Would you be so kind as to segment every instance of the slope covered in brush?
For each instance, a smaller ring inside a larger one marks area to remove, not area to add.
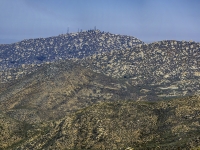
[[[55,63],[43,65],[33,73],[26,76],[19,80],[13,81],[8,84],[0,84],[2,88],[0,88],[0,110],[4,110],[4,113],[18,120],[24,121],[28,121],[29,123],[38,122],[44,120],[55,119],[63,117],[68,113],[98,102],[103,101],[109,101],[123,99],[137,99],[136,88],[127,84],[124,80],[118,80],[111,77],[105,76],[104,74],[96,73],[91,70],[81,66],[77,62],[69,61],[63,61]]]
[[[46,123],[42,125],[48,127],[48,131],[45,133],[40,133],[32,135],[30,134],[26,140],[15,148],[24,149],[125,149],[129,147],[136,149],[161,149],[165,150],[170,149],[191,149],[200,146],[200,138],[199,134],[200,130],[200,96],[194,96],[192,97],[188,97],[167,101],[153,102],[137,102],[123,101],[104,103],[100,103],[79,111],[56,122],[52,123]]]

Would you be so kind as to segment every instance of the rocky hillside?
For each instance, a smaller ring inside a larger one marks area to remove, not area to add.
[[[63,59],[76,58],[83,58],[87,56],[106,51],[109,51],[113,49],[123,49],[130,48],[137,44],[142,44],[143,42],[136,38],[129,36],[112,34],[107,32],[102,32],[99,30],[89,30],[84,32],[64,34],[58,36],[46,38],[30,39],[15,43],[11,44],[0,44],[0,71],[5,69],[18,67],[25,64],[40,64],[44,62],[51,62],[55,60]]]
[[[71,59],[72,61],[76,61],[82,66],[90,69],[98,73],[102,73],[108,76],[113,77],[117,79],[126,79],[127,83],[131,85],[136,86],[142,92],[147,95],[152,95],[152,92],[161,97],[178,97],[187,95],[200,94],[200,87],[199,83],[200,79],[200,43],[181,41],[170,41],[162,41],[149,44],[140,44],[135,46],[131,48],[120,49],[116,50],[112,50],[109,52],[104,52],[96,54],[80,59]],[[12,68],[0,71],[1,78],[1,82],[4,83],[18,79],[19,79],[29,74],[34,72],[43,66],[43,64],[48,64],[51,62],[46,62],[42,64],[23,64],[16,68]]]
[[[200,43],[181,41],[174,41],[162,41],[149,44],[141,44],[129,49],[118,50],[114,50],[110,52],[97,55],[94,55],[88,59],[82,61],[81,64],[87,67],[92,68],[92,70],[106,74],[107,76],[111,76],[115,78],[126,78],[131,85],[140,85],[145,93],[151,92],[151,89],[156,89],[156,93],[161,97],[166,97],[179,96],[190,95],[200,93],[200,84],[199,86],[200,78]]]
[[[81,66],[77,62],[69,61],[61,61],[61,62],[43,65],[33,73],[28,75],[23,78],[19,80],[14,81],[8,84],[0,84],[0,108],[4,113],[13,118],[21,121],[25,121],[29,123],[34,123],[52,119],[55,120],[64,117],[68,113],[80,109],[98,102],[106,101],[121,100],[131,99],[136,100],[138,96],[138,92],[136,88],[126,83],[125,80],[117,80],[100,73],[96,73],[91,70]]]
[[[84,57],[80,64],[86,67],[88,67],[97,72],[100,72],[112,77],[119,78],[125,78],[129,80],[130,84],[135,85],[150,85],[156,86],[157,90],[157,95],[160,95],[161,97],[178,96],[182,96],[197,93],[199,93],[199,84],[198,84],[200,76],[200,44],[195,42],[175,41],[162,41],[149,44],[140,44],[133,47],[128,48],[128,46],[122,47],[121,50],[117,49],[118,50],[109,50],[112,52],[103,52],[95,54],[90,57],[82,56],[80,57]],[[25,63],[16,68],[7,69],[0,72],[1,78],[1,82],[5,82],[23,77],[25,75],[35,71],[42,65],[40,64],[31,64]],[[102,32],[96,31],[91,33],[86,31],[87,35],[88,34],[96,35],[97,33],[102,34]],[[81,34],[85,35],[85,33],[79,33],[81,36]],[[50,62],[46,62],[47,64]]]
[[[146,44],[139,40],[133,37],[118,35],[102,32],[98,30],[92,30],[84,32],[66,34],[55,37],[26,40],[20,42],[7,45],[0,45],[0,149],[103,149],[193,149],[197,149],[200,144],[200,96],[200,49],[200,43],[169,40]]]
[[[152,149],[172,150],[183,149],[197,149],[200,144],[200,134],[199,136],[200,128],[200,96],[194,96],[192,97],[187,97],[168,101],[152,102],[137,102],[123,101],[104,103],[100,103],[81,110],[55,122],[48,122],[28,129],[25,133],[29,133],[22,141],[9,146],[10,149],[128,149],[133,149],[137,150]],[[32,130],[36,130],[39,132],[32,132]],[[42,128],[45,132],[40,132]]]
[[[11,146],[13,143],[18,142],[23,139],[22,138],[22,137],[14,133],[21,131],[20,130],[20,123],[15,121],[16,120],[12,119],[5,115],[0,112],[0,142],[1,140],[0,145],[0,149],[4,148],[5,147]],[[25,130],[23,129],[21,128],[21,130]]]

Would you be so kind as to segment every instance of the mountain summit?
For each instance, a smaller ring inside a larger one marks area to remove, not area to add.
[[[64,34],[58,36],[46,38],[42,38],[23,40],[23,41],[11,44],[4,44],[0,45],[0,70],[3,70],[9,68],[17,67],[23,64],[40,64],[46,62],[50,62],[61,59],[79,58],[83,58],[91,55],[103,52],[110,51],[114,49],[123,49],[130,48],[137,44],[142,44],[144,43],[140,40],[131,36],[119,35],[113,34],[106,32],[102,32],[99,30],[89,30],[83,32]]]

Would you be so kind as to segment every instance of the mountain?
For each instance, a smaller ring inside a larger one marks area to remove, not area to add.
[[[54,120],[59,119],[63,117],[68,113],[80,109],[98,102],[105,101],[111,101],[131,99],[136,100],[138,96],[136,88],[127,84],[124,80],[117,80],[100,73],[96,73],[89,69],[81,66],[77,62],[70,61],[60,61],[56,63],[46,64],[42,65],[39,69],[21,79],[12,82],[7,85],[0,88],[0,108],[4,113],[13,118],[21,121],[25,121],[30,123],[34,123],[52,119]]]
[[[22,141],[12,145],[7,149],[128,149],[134,149],[138,150],[149,149],[161,149],[165,150],[169,149],[173,150],[180,149],[197,149],[200,144],[200,127],[199,123],[200,117],[200,96],[193,96],[189,97],[157,102],[135,102],[131,101],[105,102],[99,103],[80,110],[55,122],[45,122],[39,126],[35,126],[27,129],[26,134]]]
[[[138,44],[129,48],[113,49],[108,51],[102,52],[78,59],[76,58],[70,60],[79,62],[79,64],[83,66],[91,69],[96,72],[106,74],[104,75],[119,79],[123,78],[127,80],[128,84],[139,87],[137,88],[147,95],[152,95],[152,92],[158,96],[162,98],[169,97],[178,97],[187,95],[191,95],[200,93],[199,87],[200,75],[200,43],[192,42],[168,40],[169,41],[161,41],[148,44]],[[1,81],[6,83],[13,80],[21,78],[26,75],[36,71],[44,63],[48,64],[51,62],[44,62],[41,64],[23,64],[16,68],[12,68],[0,71]]]
[[[200,43],[181,41],[167,40],[169,41],[164,41],[156,42],[148,44],[141,44],[129,49],[118,50],[114,50],[110,52],[100,54],[91,56],[90,58],[81,62],[84,66],[91,68],[96,72],[100,72],[112,77],[117,78],[125,78],[131,85],[140,86],[142,91],[148,93],[154,90],[157,95],[161,97],[178,97],[187,95],[191,95],[200,93],[200,89],[199,85],[200,79]]]
[[[66,34],[55,37],[26,40],[16,43],[5,45],[0,45],[0,75],[1,79],[0,86],[0,149],[128,149],[198,149],[200,145],[199,125],[200,119],[200,88],[199,84],[200,80],[200,43],[192,42],[168,40],[146,44],[134,37],[118,35],[102,32],[98,30],[90,30],[85,32]]]
[[[42,38],[23,40],[23,41],[11,44],[0,44],[0,71],[5,69],[18,67],[24,64],[40,64],[46,62],[50,62],[61,59],[78,58],[83,58],[94,54],[112,50],[113,49],[121,49],[130,48],[136,44],[140,44],[144,43],[140,40],[131,36],[120,35],[112,34],[107,32],[103,32],[99,30],[88,30],[83,32],[63,34],[58,36],[46,38]]]

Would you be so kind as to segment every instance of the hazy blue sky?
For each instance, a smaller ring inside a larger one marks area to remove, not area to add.
[[[146,42],[150,42],[169,39],[182,40],[192,40],[200,42],[200,0],[0,0],[0,43],[7,43],[16,42],[28,38],[46,37],[67,33],[67,29],[69,26],[69,32],[77,32],[78,28],[84,30],[93,29],[95,25],[100,30],[117,34],[131,35],[140,39]]]

